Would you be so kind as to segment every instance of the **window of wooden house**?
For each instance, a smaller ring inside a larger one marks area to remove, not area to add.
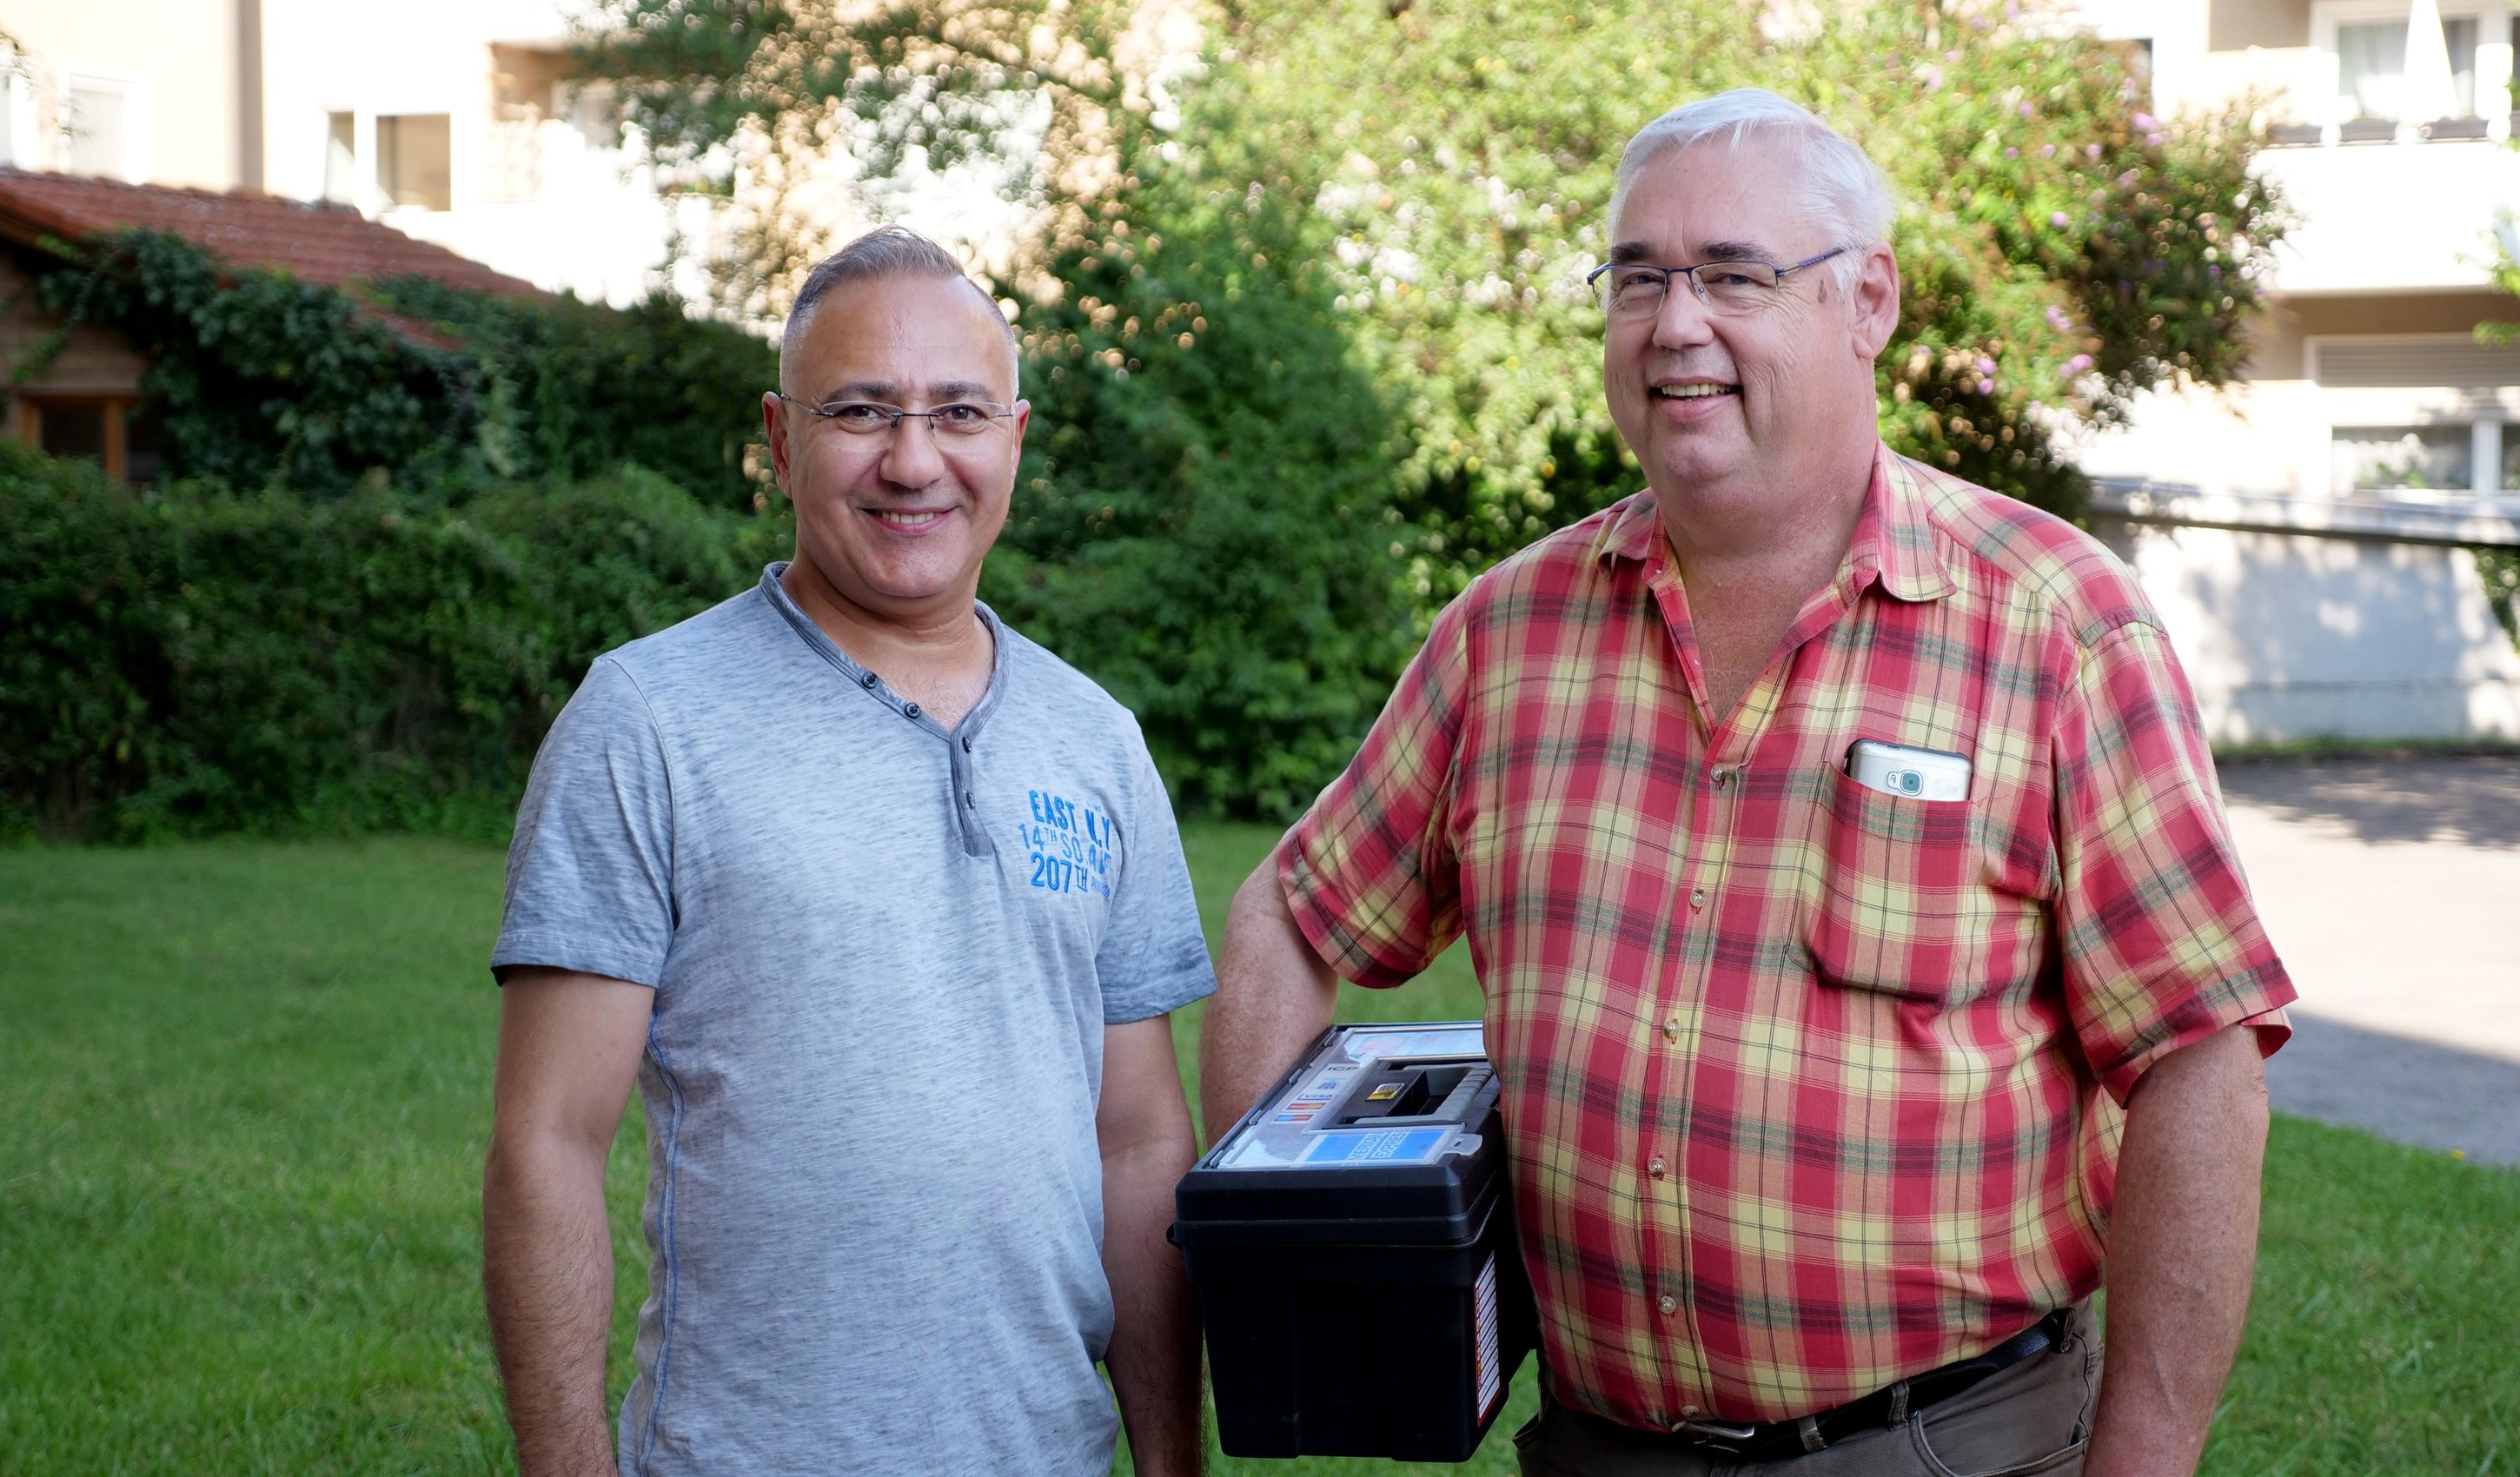
[[[94,460],[108,475],[137,486],[155,485],[162,470],[161,449],[153,426],[136,400],[128,396],[21,396],[17,399],[17,439],[50,457]]]

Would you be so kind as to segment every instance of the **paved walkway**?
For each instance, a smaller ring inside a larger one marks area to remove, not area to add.
[[[2277,1108],[2495,1162],[2520,1164],[2520,757],[2230,763],[2221,773],[2235,837],[2268,928],[2301,991],[2294,1041],[2269,1064],[2269,1090]]]

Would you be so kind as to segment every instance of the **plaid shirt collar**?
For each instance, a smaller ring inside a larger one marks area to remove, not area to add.
[[[1941,557],[1917,477],[1907,462],[1876,442],[1874,468],[1864,507],[1835,584],[1851,599],[1877,581],[1884,593],[1906,603],[1931,602],[1955,593],[1959,586]],[[1649,489],[1628,500],[1603,525],[1593,553],[1598,560],[1656,561],[1660,543],[1656,495]]]

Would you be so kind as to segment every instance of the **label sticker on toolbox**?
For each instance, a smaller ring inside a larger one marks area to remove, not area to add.
[[[1324,1133],[1302,1157],[1307,1164],[1331,1163],[1359,1164],[1379,1163],[1421,1163],[1433,1160],[1453,1132],[1445,1128]]]
[[[1474,1306],[1475,1327],[1474,1405],[1478,1419],[1484,1420],[1503,1391],[1497,1254],[1492,1251],[1483,1263],[1475,1283]]]

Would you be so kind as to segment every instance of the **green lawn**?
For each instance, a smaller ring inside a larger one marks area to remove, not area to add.
[[[0,1474],[490,1472],[511,1469],[477,1293],[476,1174],[485,1132],[496,1001],[482,964],[499,910],[500,856],[489,850],[419,839],[301,844],[213,843],[136,850],[0,850]],[[2207,1460],[2215,1473],[2515,1473],[2520,1454],[2520,1176],[2283,1120],[2270,1158],[2267,1224],[2254,1326]],[[1210,917],[1271,837],[1255,828],[1193,828],[1192,866]],[[1352,1000],[1351,1015],[1473,1015],[1476,991],[1457,954],[1417,988]],[[640,1132],[635,1115],[614,1159],[615,1245],[636,1269]],[[1509,1444],[1494,1435],[1478,1459],[1461,1471],[1510,1472]],[[615,1384],[624,1362],[637,1272],[624,1278]],[[1308,1472],[1398,1473],[1389,1462],[1322,1462]],[[1284,1463],[1223,1463],[1224,1472],[1288,1471]],[[1505,1421],[1529,1410],[1528,1370]]]

